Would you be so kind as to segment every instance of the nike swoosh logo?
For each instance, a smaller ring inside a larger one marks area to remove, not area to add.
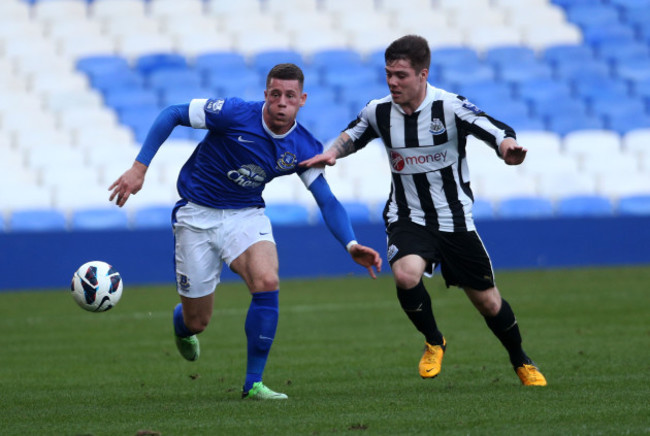
[[[243,138],[244,137],[240,135],[237,139],[239,142],[246,143],[252,143],[255,142],[251,140],[247,140]]]
[[[271,232],[260,232],[259,235],[267,235]]]

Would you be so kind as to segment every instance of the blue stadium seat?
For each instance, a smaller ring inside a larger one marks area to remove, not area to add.
[[[153,122],[161,112],[157,107],[141,108],[137,107],[135,108],[127,108],[118,114],[119,119],[122,124],[132,129],[137,142],[142,143]]]
[[[553,214],[553,205],[548,198],[540,197],[514,197],[502,200],[499,205],[497,212],[498,216],[502,218],[542,218],[551,217]]]
[[[516,88],[515,92],[519,98],[527,102],[533,109],[533,113],[536,105],[543,102],[554,101],[571,98],[571,87],[564,81],[558,81],[554,79],[546,78],[541,79],[535,79],[528,81],[521,82]]]
[[[91,208],[72,211],[71,222],[71,230],[115,230],[128,228],[128,215],[124,210],[116,208]]]
[[[310,213],[306,206],[295,203],[275,203],[266,205],[265,213],[269,218],[273,225],[284,225],[307,224],[309,223]]]
[[[200,86],[182,86],[168,89],[162,89],[160,92],[160,98],[161,106],[164,107],[175,104],[184,104],[189,103],[192,99],[205,98],[211,98],[215,96],[215,92],[211,89]]]
[[[472,211],[473,218],[476,220],[492,219],[495,217],[495,213],[494,208],[492,202],[486,199],[476,198],[474,200]]]
[[[499,120],[504,122],[510,126],[517,132],[528,130],[532,130],[536,131],[541,130],[546,130],[546,125],[545,120],[523,114],[520,114]]]
[[[572,196],[559,199],[556,205],[556,212],[557,216],[568,217],[587,217],[610,216],[614,214],[614,208],[612,203],[609,198],[597,195],[583,195],[579,196]]]
[[[633,63],[639,60],[647,60],[649,52],[648,47],[645,43],[636,42],[625,44],[620,44],[613,42],[605,42],[600,47],[598,53],[598,57],[606,61],[611,67],[618,67],[629,62]],[[616,69],[613,73],[617,73]]]
[[[630,97],[624,97],[620,98],[615,96],[610,97],[606,95],[601,97],[597,96],[592,97],[592,101],[590,103],[590,111],[594,114],[603,117],[606,124],[609,119],[613,117],[619,117],[644,113],[645,109],[645,105],[640,98]]]
[[[650,215],[650,195],[636,195],[632,196],[625,196],[620,198],[618,204],[617,212],[621,215]]]
[[[205,73],[216,70],[237,71],[248,68],[247,62],[243,54],[235,52],[225,51],[223,52],[211,52],[198,55],[193,62],[193,66],[198,70]]]
[[[140,109],[148,107],[153,108],[158,108],[159,104],[159,97],[153,90],[138,88],[133,89],[127,88],[118,88],[116,89],[110,89],[105,92],[104,99],[106,105],[114,109],[118,114],[127,109],[132,108],[140,108]]]
[[[650,80],[650,57],[646,56],[645,58],[639,58],[632,60],[628,60],[624,62],[620,62],[617,64],[615,69],[617,76],[621,79],[626,81],[630,84],[641,81]]]
[[[598,24],[594,26],[589,26],[583,29],[583,34],[584,42],[595,48],[598,53],[600,45],[605,43],[610,44],[615,43],[621,46],[635,42],[635,32],[630,26],[623,24],[614,24],[603,26]]]
[[[578,98],[564,96],[554,100],[542,100],[536,101],[531,110],[538,116],[548,121],[555,118],[560,117],[570,118],[574,116],[583,116],[587,114],[587,106],[583,100]]]
[[[577,113],[572,114],[565,112],[561,113],[549,114],[547,117],[547,121],[548,129],[562,136],[564,136],[572,131],[588,129],[605,129],[604,121],[600,118],[595,116],[577,112]]]
[[[619,24],[619,12],[614,6],[596,3],[595,4],[583,5],[577,5],[569,6],[567,10],[567,17],[569,21],[583,28],[597,26],[609,26]]]
[[[126,58],[116,55],[98,55],[96,56],[89,56],[78,59],[76,63],[76,69],[88,75],[91,79],[96,75],[119,72],[130,70],[130,67]]]
[[[63,231],[67,229],[67,222],[65,214],[62,211],[54,209],[29,209],[27,210],[16,210],[11,213],[8,224],[10,231],[17,232],[52,231]]]
[[[264,89],[263,79],[253,69],[247,68],[242,69],[217,69],[208,71],[206,75],[205,86],[215,89],[219,96],[240,96],[240,93],[236,92],[249,87],[258,87]]]
[[[495,71],[493,67],[482,63],[473,64],[458,66],[442,66],[439,72],[439,79],[447,83],[452,89],[456,89],[464,85],[478,83],[482,83],[495,80]]]
[[[521,62],[530,63],[536,61],[537,57],[535,51],[529,47],[516,45],[514,46],[499,46],[487,49],[484,54],[484,61],[493,66],[498,67],[504,63],[517,62]]]
[[[91,77],[90,82],[91,86],[104,94],[115,89],[138,89],[144,88],[144,78],[138,73],[132,70],[120,70],[118,71],[98,73]]]
[[[344,68],[352,66],[360,66],[364,63],[361,55],[358,51],[350,49],[325,49],[323,50],[318,50],[312,53],[309,59],[309,64],[314,68],[319,71],[332,68],[335,69],[339,67]]]
[[[498,79],[516,86],[520,83],[536,79],[552,78],[552,68],[544,62],[536,61],[531,62],[526,62],[507,64],[503,64],[498,71]]]
[[[631,84],[631,94],[637,97],[642,99],[646,105],[646,109],[650,110],[650,79],[646,79],[644,80],[638,81]]]
[[[632,130],[643,128],[650,128],[650,115],[644,113],[636,112],[634,113],[626,113],[609,116],[605,120],[605,127],[608,129],[613,130],[622,135]]]
[[[480,109],[484,111],[489,115],[501,121],[508,123],[512,119],[522,117],[528,118],[530,115],[530,111],[528,106],[525,102],[518,100],[511,99],[501,101],[499,104],[487,107],[480,107]]]
[[[463,96],[476,105],[481,108],[488,107],[493,107],[505,100],[513,100],[513,96],[512,87],[505,83],[489,80],[476,83],[470,83],[460,84],[453,92]]]
[[[139,56],[135,62],[135,70],[146,76],[157,70],[170,69],[183,69],[187,68],[188,64],[186,59],[183,55],[171,53],[153,53]]]
[[[368,83],[355,87],[342,86],[338,90],[339,94],[337,98],[341,99],[342,103],[346,103],[351,111],[351,115],[355,115],[371,100],[381,98],[389,94],[389,90],[385,84]],[[310,104],[309,97],[307,104]]]
[[[305,63],[302,54],[294,50],[271,50],[259,52],[252,56],[251,65],[259,74],[266,76],[272,67],[280,63],[293,63],[303,68]]]
[[[433,49],[431,53],[431,72],[436,72],[433,70],[440,70],[441,68],[459,66],[470,66],[481,63],[481,61],[477,53],[474,49],[467,47],[445,47],[441,48]]]
[[[590,101],[594,98],[602,98],[606,97],[621,98],[626,97],[628,93],[628,88],[626,84],[620,80],[608,79],[610,80],[594,79],[588,79],[584,78],[574,83],[574,85],[577,95]]]
[[[167,206],[152,206],[140,208],[133,213],[132,220],[132,225],[134,229],[171,228],[171,220],[173,205]]]
[[[198,87],[203,86],[203,78],[198,70],[186,68],[178,68],[176,69],[163,69],[152,71],[149,75],[146,82],[149,88],[159,91],[181,87]]]
[[[543,52],[542,57],[545,61],[553,66],[566,62],[586,62],[594,59],[594,51],[592,47],[587,45],[563,44],[558,44],[547,47]]]
[[[557,79],[566,81],[572,85],[584,81],[594,82],[610,80],[610,66],[604,61],[595,59],[583,60],[576,59],[576,61],[566,60],[556,64],[553,69],[554,75]]]

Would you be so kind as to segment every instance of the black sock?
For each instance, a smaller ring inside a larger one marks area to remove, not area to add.
[[[501,342],[508,352],[510,360],[513,366],[517,367],[530,362],[530,360],[522,349],[522,340],[519,328],[514,314],[510,306],[506,300],[502,300],[502,305],[500,310],[495,317],[484,317],[488,326]]]
[[[413,324],[425,337],[425,340],[432,345],[442,345],[443,341],[442,333],[438,329],[432,310],[430,297],[421,279],[421,281],[414,288],[406,290],[397,287],[397,296],[402,308]]]

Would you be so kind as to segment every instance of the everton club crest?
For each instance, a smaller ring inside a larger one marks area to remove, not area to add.
[[[284,152],[276,162],[276,168],[282,171],[287,171],[291,170],[295,167],[296,163],[296,155],[290,152]]]

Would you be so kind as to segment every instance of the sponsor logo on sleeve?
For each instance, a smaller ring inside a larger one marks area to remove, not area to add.
[[[220,113],[221,110],[226,100],[222,99],[217,99],[219,100],[210,100],[206,103],[205,110],[216,114]]]
[[[484,112],[480,109],[474,104],[468,101],[465,101],[462,106],[467,109],[476,114],[477,114]]]

